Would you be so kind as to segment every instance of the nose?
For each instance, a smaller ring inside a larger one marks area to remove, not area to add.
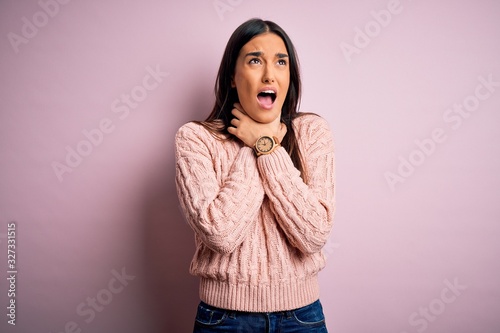
[[[274,78],[270,77],[265,77],[263,81],[265,83],[272,83],[274,82]]]
[[[268,64],[265,68],[262,79],[263,84],[264,83],[273,83],[275,80],[273,71],[271,67],[272,66]]]

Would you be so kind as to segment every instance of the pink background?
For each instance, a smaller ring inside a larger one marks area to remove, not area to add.
[[[0,3],[1,60],[0,123],[0,319],[0,332],[190,332],[197,303],[197,279],[187,273],[193,250],[193,235],[180,213],[174,185],[173,136],[180,125],[192,119],[204,119],[212,105],[213,85],[223,49],[232,31],[246,19],[257,16],[277,22],[289,33],[297,48],[301,62],[304,88],[301,110],[319,113],[329,121],[336,140],[337,206],[334,229],[325,251],[330,261],[320,276],[322,299],[330,332],[410,333],[415,332],[500,333],[500,202],[500,86],[482,87],[479,77],[500,83],[500,2],[496,1],[362,1],[255,1],[237,0],[171,1],[72,1],[62,5],[54,0],[20,1],[7,0]],[[17,221],[16,327],[7,324],[7,223]],[[52,163],[66,164],[67,147],[87,154],[59,180]],[[461,116],[449,108],[465,102],[472,111]],[[134,95],[137,102],[133,109],[120,101],[123,94]],[[347,57],[340,48],[348,44],[359,49]],[[130,279],[122,284],[113,276],[124,270]],[[26,40],[14,47],[9,39],[15,34]],[[401,178],[392,187],[386,178],[388,173]],[[158,82],[149,76],[147,68],[160,72]],[[97,297],[100,307],[94,312],[88,302]],[[96,134],[91,146],[82,131]],[[36,21],[35,32],[22,25]],[[103,121],[106,133],[95,132]],[[439,134],[432,144],[433,131]],[[51,15],[43,13],[43,3]]]

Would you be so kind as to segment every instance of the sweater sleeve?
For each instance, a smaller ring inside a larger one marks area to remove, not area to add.
[[[326,121],[321,117],[314,115],[308,115],[297,119],[299,124],[296,128],[296,134],[300,145],[303,162],[306,167],[308,178],[306,185],[285,149],[281,147],[271,154],[259,157],[257,163],[263,182],[265,192],[272,204],[272,209],[279,224],[291,244],[303,253],[312,253],[319,252],[326,242],[333,224],[334,202],[334,180],[335,176],[334,161],[334,147],[332,135]]]
[[[188,123],[179,129],[175,137],[176,160],[176,183],[178,197],[188,223],[206,246],[219,253],[231,253],[240,245],[248,234],[256,220],[256,216],[263,201],[264,193],[252,148],[244,147],[240,148],[231,166],[228,178],[222,179],[214,157],[217,154],[226,155],[215,149],[217,140],[201,126],[192,123]],[[221,144],[219,149],[223,149]]]

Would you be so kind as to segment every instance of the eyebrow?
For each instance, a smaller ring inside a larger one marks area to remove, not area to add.
[[[256,51],[254,52],[250,52],[245,55],[245,57],[252,56],[259,57],[263,55],[263,52],[261,51]],[[280,58],[280,59],[284,58],[288,58],[288,55],[284,53],[276,53],[276,57]]]

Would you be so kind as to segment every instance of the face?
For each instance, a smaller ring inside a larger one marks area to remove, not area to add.
[[[240,51],[236,64],[234,76],[232,80],[232,86],[237,90],[239,101],[247,115],[257,122],[262,123],[269,123],[281,116],[281,110],[288,91],[290,77],[289,60],[285,44],[281,38],[275,34],[271,33],[265,33],[255,37],[245,44]]]

